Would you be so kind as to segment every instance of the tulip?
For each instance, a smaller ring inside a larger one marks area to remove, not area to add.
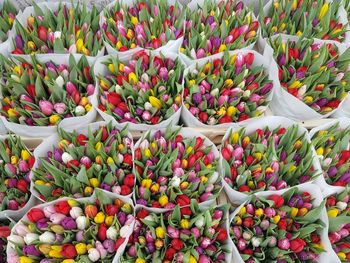
[[[48,116],[52,115],[54,107],[53,106],[51,102],[42,100],[40,102],[39,100],[39,105],[40,109],[43,113],[44,114],[47,116]]]

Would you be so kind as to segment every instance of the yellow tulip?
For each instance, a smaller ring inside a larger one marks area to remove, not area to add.
[[[152,183],[152,180],[150,179],[143,179],[141,183],[141,185],[144,189],[145,188],[149,189]]]
[[[77,252],[79,255],[83,255],[87,253],[87,251],[86,244],[82,243],[79,243],[75,245],[75,248]]]
[[[14,109],[11,108],[7,110],[7,113],[9,117],[17,117],[18,116],[18,112]]]
[[[225,44],[221,44],[219,48],[219,52],[222,52],[226,50],[226,45]]]
[[[136,74],[134,72],[130,72],[132,73],[129,73],[128,78],[129,82],[132,84],[137,84],[138,80]]]
[[[22,263],[34,263],[35,261],[35,260],[25,256],[21,256],[20,258],[19,256],[19,262]]]
[[[95,223],[98,224],[102,224],[105,220],[105,214],[102,212],[98,212],[94,218]]]
[[[195,257],[191,255],[189,259],[189,263],[197,263],[197,261]]]
[[[328,11],[329,7],[329,3],[327,1],[322,7],[320,11],[319,18],[319,20],[323,20],[322,19],[326,14]]]
[[[259,217],[263,215],[264,214],[264,210],[261,208],[259,208],[255,210],[255,215]]]
[[[243,206],[238,213],[239,216],[242,216],[246,214],[246,207]]]
[[[90,181],[89,182],[92,187],[95,188],[99,187],[100,183],[98,179],[96,178],[92,178],[88,180]]]
[[[324,151],[323,147],[319,147],[316,151],[317,155],[323,155]]]
[[[133,16],[131,18],[131,23],[135,25],[139,23],[137,22],[139,22],[137,17]]]
[[[147,261],[141,258],[137,258],[135,262],[136,263],[147,263]]]
[[[166,195],[162,195],[159,199],[160,200],[158,200],[161,206],[163,207],[167,205],[169,201],[167,196]]]
[[[160,100],[157,98],[153,96],[150,96],[149,99],[150,104],[154,107],[158,109],[161,109],[162,108],[162,104]]]
[[[186,229],[188,229],[190,225],[189,221],[186,219],[182,219],[180,222],[180,224],[181,228]]]
[[[114,164],[114,161],[112,157],[108,157],[107,160],[107,164],[109,165]]]
[[[338,209],[332,208],[334,209],[331,209],[327,211],[328,217],[335,218],[333,217],[337,217],[338,213]]]
[[[227,109],[227,113],[226,111],[227,116],[231,117],[235,115],[237,111],[236,107],[234,106],[229,106]]]
[[[157,238],[161,238],[161,239],[165,238],[165,231],[163,227],[159,226],[160,227],[157,227],[155,231],[156,231],[156,234]]]
[[[10,161],[11,159],[11,164],[13,165],[17,164],[18,160],[19,159],[15,156],[11,156]]]
[[[193,151],[193,147],[192,146],[188,146],[187,150],[186,148],[186,153],[189,154]]]
[[[119,50],[123,45],[121,41],[118,41],[116,44],[116,48]]]
[[[112,225],[114,220],[114,216],[107,216],[105,219],[105,223],[107,226],[111,226]]]
[[[290,214],[293,219],[295,216],[297,216],[299,209],[294,207],[292,207]]]
[[[276,225],[280,220],[280,215],[277,215],[273,217],[273,220]]]
[[[233,145],[234,143],[235,145],[238,141],[239,137],[239,133],[238,132],[233,132],[235,133],[232,133],[231,137]]]
[[[50,124],[54,125],[60,120],[60,116],[56,114],[52,115],[49,117],[49,120]]]
[[[116,72],[115,67],[113,63],[110,63],[108,66],[108,70],[113,74],[117,73]]]
[[[302,84],[300,81],[294,81],[289,87],[290,89],[299,88],[303,85]]]
[[[84,45],[83,39],[79,38],[76,42],[77,52],[80,53],[81,53],[82,49]]]

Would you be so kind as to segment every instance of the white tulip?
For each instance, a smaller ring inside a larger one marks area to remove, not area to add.
[[[70,161],[74,160],[74,159],[69,153],[65,152],[62,154],[62,161],[66,164]]]
[[[146,102],[144,105],[145,110],[149,111],[154,107],[148,102]]]
[[[204,226],[204,217],[202,216],[200,216],[195,222],[196,227],[201,228]]]
[[[84,216],[79,216],[76,220],[77,228],[80,230],[85,230],[89,225],[89,220]]]
[[[44,243],[51,244],[53,244],[54,243],[56,238],[55,234],[54,234],[51,232],[45,231],[44,233],[40,235],[39,240]]]
[[[54,34],[54,38],[56,39],[59,38],[57,39],[61,38],[62,33],[59,31],[55,31]]]
[[[25,237],[24,238],[24,242],[28,245],[29,245],[33,242],[37,241],[39,239],[39,235],[34,233],[27,233]]]
[[[179,177],[175,176],[171,179],[170,185],[171,183],[171,187],[172,186],[176,188],[179,187],[181,180]]]
[[[347,203],[339,201],[339,202],[336,203],[336,206],[342,211],[346,209],[347,207]]]
[[[83,210],[79,207],[72,207],[70,211],[70,215],[73,219],[77,219],[79,216],[83,215]]]
[[[64,85],[64,80],[62,76],[58,76],[60,77],[57,77],[55,81],[58,86],[58,87],[62,88]]]
[[[88,255],[89,259],[93,262],[97,262],[100,258],[100,254],[98,250],[95,248],[90,248],[88,251]]]
[[[22,237],[18,235],[9,235],[11,236],[7,237],[8,244],[13,248],[17,247],[21,246],[20,247],[24,245],[25,243],[23,237]]]
[[[253,237],[251,241],[253,246],[255,247],[259,247],[261,242],[261,240],[259,238],[255,237]]]
[[[78,105],[75,109],[75,114],[76,116],[80,116],[84,115],[86,111],[84,107],[80,105]]]
[[[118,232],[116,228],[114,227],[109,227],[106,232],[106,235],[108,239],[116,240],[118,236]]]
[[[210,184],[214,184],[217,180],[219,176],[219,173],[215,171],[210,177],[208,181]]]

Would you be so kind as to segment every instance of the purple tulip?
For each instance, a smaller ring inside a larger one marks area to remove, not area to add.
[[[61,224],[64,229],[68,230],[72,230],[77,228],[77,227],[76,223],[74,219],[70,217],[66,217],[61,221],[60,225]]]
[[[35,245],[27,245],[23,247],[23,253],[27,256],[31,256],[38,257],[42,254],[36,249]]]
[[[324,106],[328,103],[328,99],[324,98],[322,98],[318,100],[317,99],[316,103],[319,107],[323,107]]]
[[[339,178],[339,181],[341,181],[347,184],[350,182],[350,172],[348,172],[344,174]]]
[[[36,227],[41,230],[43,230],[47,228],[48,226],[48,219],[46,218],[42,218],[44,219],[40,219],[36,224]]]
[[[317,18],[314,18],[312,22],[312,26],[315,27],[317,26],[318,22],[319,22]]]
[[[273,86],[273,85],[272,83],[268,83],[266,84],[261,88],[260,93],[261,95],[265,95],[269,93],[271,90]]]
[[[286,62],[286,58],[285,54],[280,54],[282,55],[279,55],[277,60],[279,65],[280,66],[284,66]]]
[[[126,216],[127,217],[125,213],[123,212],[119,212],[117,216],[118,220],[121,225],[125,225],[124,224],[126,220]]]
[[[78,242],[80,242],[84,240],[85,238],[84,237],[84,233],[82,230],[76,233],[76,237],[75,237]]]
[[[11,179],[8,179],[8,187],[11,188],[15,188],[17,185],[17,179],[13,178],[9,178]]]
[[[199,93],[194,93],[192,98],[194,103],[196,104],[200,104],[202,101],[202,95]]]
[[[131,257],[136,257],[137,249],[136,251],[136,247],[137,246],[133,245],[128,249],[127,254]]]
[[[329,168],[328,172],[328,176],[330,177],[334,177],[337,173],[337,168],[334,166],[333,166]]]
[[[280,157],[280,161],[283,162],[284,162],[287,157],[287,153],[284,149],[281,153]]]
[[[62,162],[62,157],[63,151],[60,149],[57,148],[55,149],[54,150],[53,156],[56,161],[61,162]]]
[[[292,196],[288,202],[288,206],[293,207],[300,208],[302,207],[304,202],[303,201],[301,196],[299,195],[295,195],[293,196]]]

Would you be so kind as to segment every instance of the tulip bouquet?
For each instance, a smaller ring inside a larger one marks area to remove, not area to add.
[[[99,26],[99,12],[94,6],[90,12],[84,4],[71,5],[63,3],[51,3],[37,4],[33,1],[33,7],[26,8],[18,18],[18,22],[15,23],[15,29],[13,41],[13,47],[12,54],[18,55],[58,53],[58,54],[75,53],[83,54],[87,56],[97,56],[103,53],[103,42]]]
[[[290,38],[286,40],[279,37],[270,41],[270,44],[274,51],[274,57],[278,67],[278,74],[282,91],[286,91],[294,97],[285,98],[284,100],[301,101],[304,106],[321,117],[332,112],[338,108],[350,89],[349,83],[350,79],[350,72],[348,68],[350,60],[350,49],[346,49],[342,46],[330,43],[326,44],[322,44],[316,41],[303,38]],[[292,112],[299,111],[293,102],[293,108],[288,110]],[[280,107],[276,107],[276,113]]]
[[[210,0],[205,0],[201,6],[196,2],[192,2],[185,8],[186,16],[184,40],[180,51],[188,57],[192,59],[198,59],[227,50],[233,50],[243,48],[251,48],[257,40],[257,34],[259,26],[259,22],[255,19],[254,14],[245,7],[243,1],[237,0],[221,0],[218,2]]]
[[[146,1],[137,0],[121,2],[117,1],[113,2],[105,9],[104,14],[100,22],[109,55],[116,52],[129,53],[133,50],[148,49],[170,48],[178,42],[182,42],[184,15],[181,4],[177,1],[171,3],[166,0],[150,0]]]
[[[309,192],[293,188],[283,193],[277,194],[266,193],[264,196],[254,196],[248,201],[237,209],[232,215],[232,221],[230,227],[230,235],[239,252],[240,256],[243,261],[248,263],[259,262],[317,262],[321,253],[326,251],[324,248],[329,246],[328,241],[323,234],[325,223],[321,218],[323,211],[325,214],[324,205],[321,194],[319,191],[318,201],[313,200],[313,195]]]
[[[280,127],[273,129],[266,127],[249,133],[243,128],[237,131],[230,129],[222,144],[221,153],[223,157],[223,166],[225,173],[225,182],[234,190],[245,193],[253,193],[258,191],[271,190],[279,190],[298,185],[313,180],[317,174],[313,164],[314,160],[311,145],[306,138],[305,133],[298,133],[298,125],[293,125],[286,128]]]
[[[254,51],[238,51],[240,52],[221,53],[218,57],[214,57],[209,60],[201,60],[197,65],[193,65],[185,71],[185,80],[183,98],[185,107],[183,111],[184,117],[184,122],[189,126],[225,124],[234,122],[238,122],[262,115],[266,109],[272,96],[272,91],[273,85],[268,70],[268,64],[264,61],[263,57]]]
[[[193,202],[192,205],[187,207],[181,208],[177,205],[174,210],[167,211],[166,213],[157,213],[144,209],[139,210],[136,214],[136,219],[133,233],[131,237],[124,253],[119,262],[127,263],[136,262],[136,263],[157,262],[162,262],[166,263],[175,262],[186,262],[195,263],[216,262],[218,263],[229,262],[229,252],[227,247],[228,235],[227,231],[226,206],[221,206],[202,211]]]
[[[314,144],[317,154],[320,159],[321,164],[324,171],[324,177],[326,181],[329,185],[338,186],[345,186],[350,184],[350,151],[349,147],[350,133],[350,126],[343,129],[340,126],[339,122],[336,122],[329,127],[325,129],[321,129],[313,133],[312,142]]]
[[[220,166],[218,163],[218,153],[215,146],[206,138],[192,130],[178,128],[174,129],[169,127],[165,130],[160,130],[146,133],[135,145],[135,172],[137,181],[136,198],[136,203],[142,205],[157,208],[164,208],[169,209],[173,208],[177,205],[183,206],[190,205],[192,199],[200,203],[211,203],[218,195],[221,189],[220,177],[218,171],[220,171]]]
[[[11,232],[11,228],[13,227],[13,223],[11,220],[7,219],[1,219],[0,222],[0,262],[6,262],[7,254],[6,256],[7,238]]]
[[[77,62],[72,54],[69,58],[62,59],[60,63],[55,63],[50,60],[46,60],[42,62],[33,57],[30,63],[18,57],[16,61],[11,59],[9,60],[2,57],[3,76],[5,80],[2,90],[3,99],[1,100],[2,106],[1,112],[8,122],[31,126],[56,126],[61,120],[73,117],[84,117],[89,122],[94,118],[96,113],[92,108],[93,101],[96,99],[92,97],[95,91],[93,73],[85,56],[84,56]]]
[[[347,19],[343,8],[340,1],[331,1],[323,0],[319,1],[309,0],[277,0],[273,1],[270,1],[263,9],[261,5],[259,18],[263,36],[266,37],[281,33],[290,35],[303,36],[307,38],[316,38],[326,40],[333,40],[339,42],[345,42],[347,39]]]
[[[18,11],[11,1],[7,0],[3,1],[2,6],[0,9],[0,43],[5,42],[8,38],[8,34],[12,27],[16,16],[18,13]]]
[[[35,160],[32,154],[24,144],[20,137],[10,135],[7,137],[1,139],[0,144],[0,213],[7,210],[16,211],[16,213],[27,205],[31,197],[30,188],[30,177],[29,179],[30,170],[34,164]]]
[[[132,139],[128,133],[127,127],[120,130],[113,127],[110,122],[107,126],[103,123],[95,123],[88,128],[84,127],[80,129],[71,132],[60,129],[59,133],[48,138],[36,151],[36,155],[39,162],[35,166],[33,170],[32,180],[34,184],[34,188],[39,194],[40,199],[47,201],[51,201],[63,196],[72,196],[76,198],[92,195],[95,188],[100,188],[112,193],[119,194],[126,196],[132,193],[135,182],[135,178],[132,172],[133,167],[132,146]]]
[[[126,63],[121,62],[118,58],[110,57],[106,60],[102,57],[101,65],[97,65],[95,69],[101,94],[100,96],[99,109],[106,120],[114,119],[119,123],[132,122],[130,123],[141,124],[156,125],[161,123],[165,124],[171,121],[178,122],[180,115],[180,108],[182,103],[181,94],[183,89],[182,80],[184,67],[179,58],[175,56],[171,56],[165,57],[161,54],[157,55],[149,55],[144,51],[139,51],[133,55],[131,60]],[[96,70],[101,66],[104,70]]]
[[[134,223],[133,210],[133,205],[123,198],[113,198],[102,192],[98,192],[95,197],[86,199],[75,200],[71,199],[62,199],[32,208],[21,221],[16,224],[12,230],[11,234],[8,238],[8,245],[7,249],[8,263],[39,262],[60,262],[64,263],[79,262],[116,262],[114,258],[116,254],[125,244],[131,234]]]

